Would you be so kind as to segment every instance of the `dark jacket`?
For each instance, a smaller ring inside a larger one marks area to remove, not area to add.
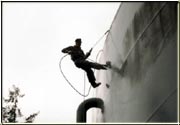
[[[90,53],[84,54],[83,49],[82,51],[81,47],[75,46],[70,46],[68,47],[63,49],[62,51],[63,53],[67,53],[71,55],[71,59],[75,62],[79,60],[85,60],[89,57]]]

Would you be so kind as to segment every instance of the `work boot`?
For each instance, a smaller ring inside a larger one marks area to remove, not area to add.
[[[102,84],[100,83],[101,82],[97,83],[94,85],[92,86],[95,88],[99,86],[100,85]]]
[[[111,68],[111,62],[110,61],[106,61],[106,65],[104,65],[108,68]]]

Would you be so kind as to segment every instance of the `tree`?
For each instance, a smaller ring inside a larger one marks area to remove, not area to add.
[[[9,90],[9,98],[7,99],[3,98],[2,114],[2,122],[5,123],[15,123],[19,122],[17,120],[18,117],[23,117],[23,113],[22,115],[20,108],[18,106],[18,99],[23,97],[25,96],[24,94],[20,94],[20,89],[14,85],[13,84],[12,90]],[[32,123],[37,115],[40,113],[39,112],[35,113],[34,113],[29,116],[30,117],[24,118],[24,122],[27,123]]]

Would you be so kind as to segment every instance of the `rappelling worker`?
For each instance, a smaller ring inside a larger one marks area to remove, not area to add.
[[[104,64],[102,64],[91,62],[87,60],[86,59],[90,56],[92,49],[91,47],[90,51],[85,54],[84,53],[82,49],[81,48],[81,43],[82,43],[80,38],[78,38],[75,40],[75,44],[74,46],[70,46],[66,48],[62,49],[63,54],[64,53],[67,53],[71,55],[71,59],[74,63],[76,67],[83,69],[87,74],[88,79],[91,84],[93,87],[94,88],[98,87],[101,83],[100,82],[98,83],[94,82],[96,81],[93,70],[91,68],[97,69],[99,70],[103,69],[101,70],[107,70],[107,68],[110,68],[110,64],[109,63],[102,65]]]

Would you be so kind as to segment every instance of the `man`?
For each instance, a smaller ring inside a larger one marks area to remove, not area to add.
[[[97,83],[94,81],[96,81],[93,70],[90,68],[98,69],[98,70],[102,69],[103,70],[107,70],[107,67],[110,65],[103,65],[98,63],[94,63],[86,60],[90,55],[92,50],[92,47],[90,51],[85,54],[84,53],[82,49],[81,48],[81,39],[79,38],[75,40],[75,44],[74,46],[70,46],[66,48],[65,47],[62,51],[63,53],[67,53],[71,55],[71,58],[74,63],[76,66],[77,67],[83,69],[87,74],[88,79],[91,84],[93,87],[94,88],[98,87],[101,83]]]

